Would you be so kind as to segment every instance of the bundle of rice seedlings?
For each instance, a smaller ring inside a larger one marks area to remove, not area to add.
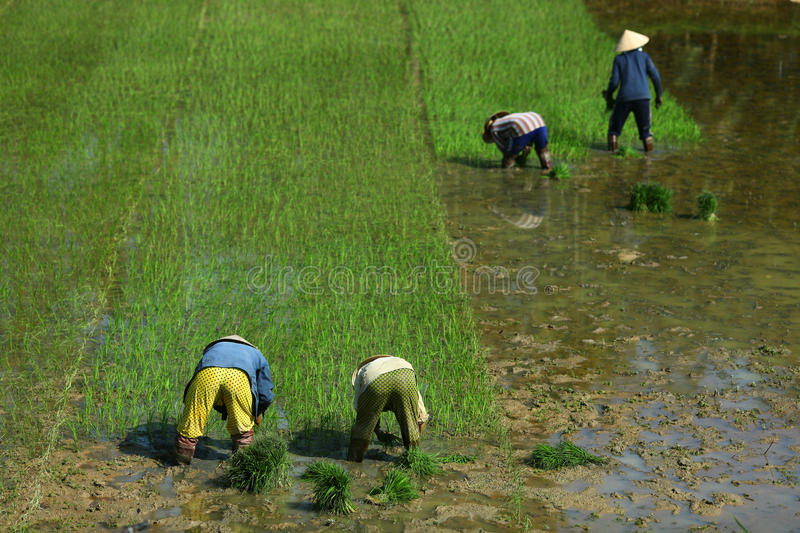
[[[402,454],[397,462],[398,466],[411,472],[419,478],[424,478],[434,474],[438,474],[443,472],[440,461],[437,455],[424,452],[418,447],[411,447]]]
[[[668,213],[672,211],[672,191],[665,186],[655,182],[640,182],[632,187],[628,208],[635,211],[641,211],[657,213]]]
[[[319,461],[309,466],[301,478],[312,482],[314,486],[312,499],[317,509],[335,514],[346,514],[356,511],[351,499],[350,486],[352,479],[349,473],[336,464],[324,461]]]
[[[717,220],[716,211],[718,207],[718,201],[715,195],[710,192],[706,191],[697,196],[697,208],[698,212],[697,214],[698,218],[707,221],[713,221]]]
[[[228,459],[226,467],[226,478],[231,486],[243,490],[259,493],[267,492],[277,486],[284,486],[288,484],[291,464],[288,456],[286,443],[277,437],[265,434],[258,434],[251,445],[240,449]]]
[[[412,481],[406,473],[401,470],[395,469],[391,469],[386,475],[381,486],[371,489],[368,494],[375,501],[379,503],[392,504],[406,502],[419,497],[419,495]]]
[[[549,470],[586,464],[590,463],[597,464],[604,464],[607,459],[590,454],[585,450],[567,441],[563,441],[555,447],[544,444],[538,444],[532,452],[528,462],[532,466],[544,470]]]
[[[457,453],[453,453],[439,458],[441,463],[458,463],[460,464],[471,463],[475,461],[476,457],[472,456],[465,455]]]
[[[641,153],[635,149],[629,146],[620,146],[618,150],[615,155],[621,158],[636,158],[643,157]]]
[[[568,165],[560,163],[553,166],[553,167],[547,175],[554,179],[560,180],[569,179],[571,176],[571,171]]]

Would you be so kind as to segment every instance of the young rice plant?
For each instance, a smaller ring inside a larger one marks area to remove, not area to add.
[[[318,461],[309,466],[300,478],[312,482],[314,488],[312,499],[317,509],[335,514],[348,514],[356,510],[351,499],[350,487],[352,479],[349,473],[338,465],[325,461]]]
[[[373,500],[379,503],[390,504],[403,503],[419,497],[419,494],[407,473],[402,470],[396,469],[391,469],[387,473],[381,486],[373,488],[369,493]]]
[[[231,486],[239,489],[256,493],[265,493],[278,486],[284,486],[288,484],[291,465],[288,455],[286,443],[280,438],[265,434],[258,434],[251,445],[240,449],[227,460],[226,475]]]
[[[407,450],[398,458],[397,463],[398,467],[407,470],[415,475],[418,479],[423,479],[435,474],[443,473],[441,462],[436,454],[432,454],[422,451],[418,446],[413,446]]]
[[[544,470],[552,470],[564,467],[569,467],[587,464],[604,464],[607,459],[593,455],[581,448],[568,441],[563,441],[554,447],[544,444],[537,444],[529,457],[528,464],[536,468]]]
[[[714,221],[718,219],[716,213],[718,206],[718,202],[717,198],[712,192],[705,191],[697,196],[697,217],[706,221]]]
[[[640,211],[656,213],[668,213],[672,212],[672,190],[661,184],[654,182],[639,182],[632,187],[630,195],[630,200],[628,208],[634,211]]]

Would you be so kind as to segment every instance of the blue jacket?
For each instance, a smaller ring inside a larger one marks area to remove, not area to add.
[[[274,397],[273,391],[274,385],[271,378],[269,366],[263,354],[256,348],[251,345],[232,340],[220,340],[212,343],[205,348],[202,358],[196,367],[192,379],[201,370],[209,367],[236,368],[245,372],[249,376],[253,398],[253,416],[256,417],[267,409],[272,402]],[[227,414],[224,407],[213,406],[226,418]],[[183,396],[189,388],[188,383]]]
[[[621,88],[615,100],[622,102],[645,99],[651,99],[647,76],[651,79],[656,92],[656,96],[660,97],[662,93],[661,81],[659,73],[652,60],[646,52],[638,49],[618,54],[614,59],[611,77],[607,90],[608,94],[612,94],[619,84]]]

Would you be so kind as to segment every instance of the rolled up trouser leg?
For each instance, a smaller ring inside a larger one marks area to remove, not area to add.
[[[612,153],[617,153],[618,149],[618,139],[617,135],[612,134],[608,134],[608,151]]]
[[[177,462],[184,464],[190,464],[194,455],[198,439],[199,438],[189,438],[184,436],[179,433],[176,433],[176,437],[174,451],[174,456]]]
[[[351,436],[348,451],[348,455],[347,457],[348,461],[362,462],[365,455],[368,449],[370,441],[366,439],[363,439]]]
[[[232,451],[235,452],[240,449],[248,446],[252,444],[254,439],[254,432],[255,431],[251,430],[243,433],[231,435],[232,445]]]
[[[548,170],[548,171],[552,169],[552,164],[550,154],[548,149],[549,148],[545,147],[537,150],[537,155],[538,155],[541,167],[544,170]]]

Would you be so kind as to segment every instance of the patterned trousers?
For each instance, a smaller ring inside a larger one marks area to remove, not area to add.
[[[359,396],[356,420],[351,430],[351,437],[347,460],[362,461],[382,411],[392,411],[395,415],[401,430],[403,442],[406,448],[418,445],[420,437],[418,422],[418,392],[415,373],[412,369],[404,368],[391,371],[377,377]]]

